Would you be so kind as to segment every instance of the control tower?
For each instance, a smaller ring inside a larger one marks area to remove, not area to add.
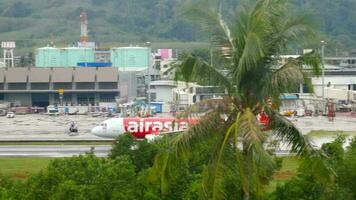
[[[14,50],[16,47],[16,45],[14,41],[5,41],[1,42],[1,47],[3,50],[3,58],[5,65],[5,67],[14,67]]]

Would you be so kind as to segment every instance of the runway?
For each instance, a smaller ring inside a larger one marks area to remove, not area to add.
[[[89,133],[91,128],[104,119],[92,118],[84,116],[66,116],[54,118],[49,118],[46,116],[36,115],[26,116],[18,116],[14,119],[8,119],[0,120],[0,142],[4,142],[3,146],[0,143],[0,157],[70,157],[76,155],[84,154],[90,151],[91,147],[94,147],[94,154],[100,157],[104,157],[108,155],[111,149],[110,144],[79,144],[82,142],[109,142],[114,140],[97,137]],[[341,116],[337,117],[331,122],[325,117],[318,117],[289,118],[299,129],[304,134],[308,134],[311,130],[344,131],[348,131],[355,132],[356,128],[356,118]],[[68,136],[65,132],[66,126],[64,122],[76,119],[81,131],[78,136]],[[312,143],[319,149],[323,143],[332,141],[334,136],[310,138]],[[276,153],[281,156],[289,154],[287,147],[282,146],[282,149]],[[48,144],[52,142],[71,142],[71,144]],[[43,142],[47,144],[35,144],[30,145],[31,142]],[[9,145],[5,143],[13,143],[16,145]],[[354,136],[354,135],[348,137],[350,138]]]
[[[0,157],[71,157],[75,155],[85,154],[86,152],[90,152],[92,148],[95,155],[99,157],[104,157],[108,155],[111,149],[111,145],[0,145]]]

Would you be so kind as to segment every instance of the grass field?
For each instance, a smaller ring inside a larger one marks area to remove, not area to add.
[[[111,145],[116,141],[0,141],[0,146],[3,145]]]
[[[285,157],[283,160],[282,167],[279,171],[275,173],[273,177],[274,179],[269,185],[267,188],[268,193],[269,192],[273,192],[276,189],[277,185],[284,184],[284,183],[292,178],[297,175],[297,170],[299,166],[299,159],[296,157]]]
[[[30,175],[38,172],[43,169],[48,165],[51,160],[56,159],[54,158],[0,158],[0,174],[9,177],[13,179],[25,179],[29,177]]]
[[[340,135],[349,136],[356,136],[356,132],[346,131],[330,131],[318,130],[314,130],[316,131],[312,131],[306,135],[309,137],[327,137]]]

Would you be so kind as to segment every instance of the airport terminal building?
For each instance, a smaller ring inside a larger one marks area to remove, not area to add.
[[[29,68],[0,68],[0,101],[10,102],[16,106],[35,106],[44,107],[57,104],[68,105],[98,105],[99,102],[114,102],[118,98],[135,96],[139,96],[137,76],[137,72],[119,72],[118,68],[112,67],[49,67],[45,68],[31,67]],[[65,91],[60,99],[59,89]]]

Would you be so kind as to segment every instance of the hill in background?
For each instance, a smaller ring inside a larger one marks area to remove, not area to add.
[[[31,46],[35,44],[44,45],[53,40],[59,43],[69,43],[78,41],[80,34],[79,14],[84,9],[88,14],[89,18],[90,40],[104,42],[136,42],[152,40],[168,41],[192,41],[196,40],[195,32],[192,25],[187,22],[176,17],[175,8],[177,5],[178,0],[116,0],[30,0],[1,0],[0,5],[0,40],[16,40],[20,46]]]
[[[58,44],[69,44],[78,40],[80,34],[79,17],[80,11],[85,10],[88,14],[89,18],[90,40],[104,43],[117,42],[134,43],[148,41],[204,41],[204,37],[202,37],[191,23],[178,16],[178,8],[184,0],[0,0],[0,40],[16,40],[18,48],[31,48],[48,44],[52,39]],[[320,24],[319,31],[323,38],[329,42],[329,53],[333,52],[337,49],[340,51],[353,49],[356,44],[356,4],[356,0],[293,0],[293,5],[292,10],[308,10],[314,13]],[[237,4],[238,0],[226,0],[226,5]]]

